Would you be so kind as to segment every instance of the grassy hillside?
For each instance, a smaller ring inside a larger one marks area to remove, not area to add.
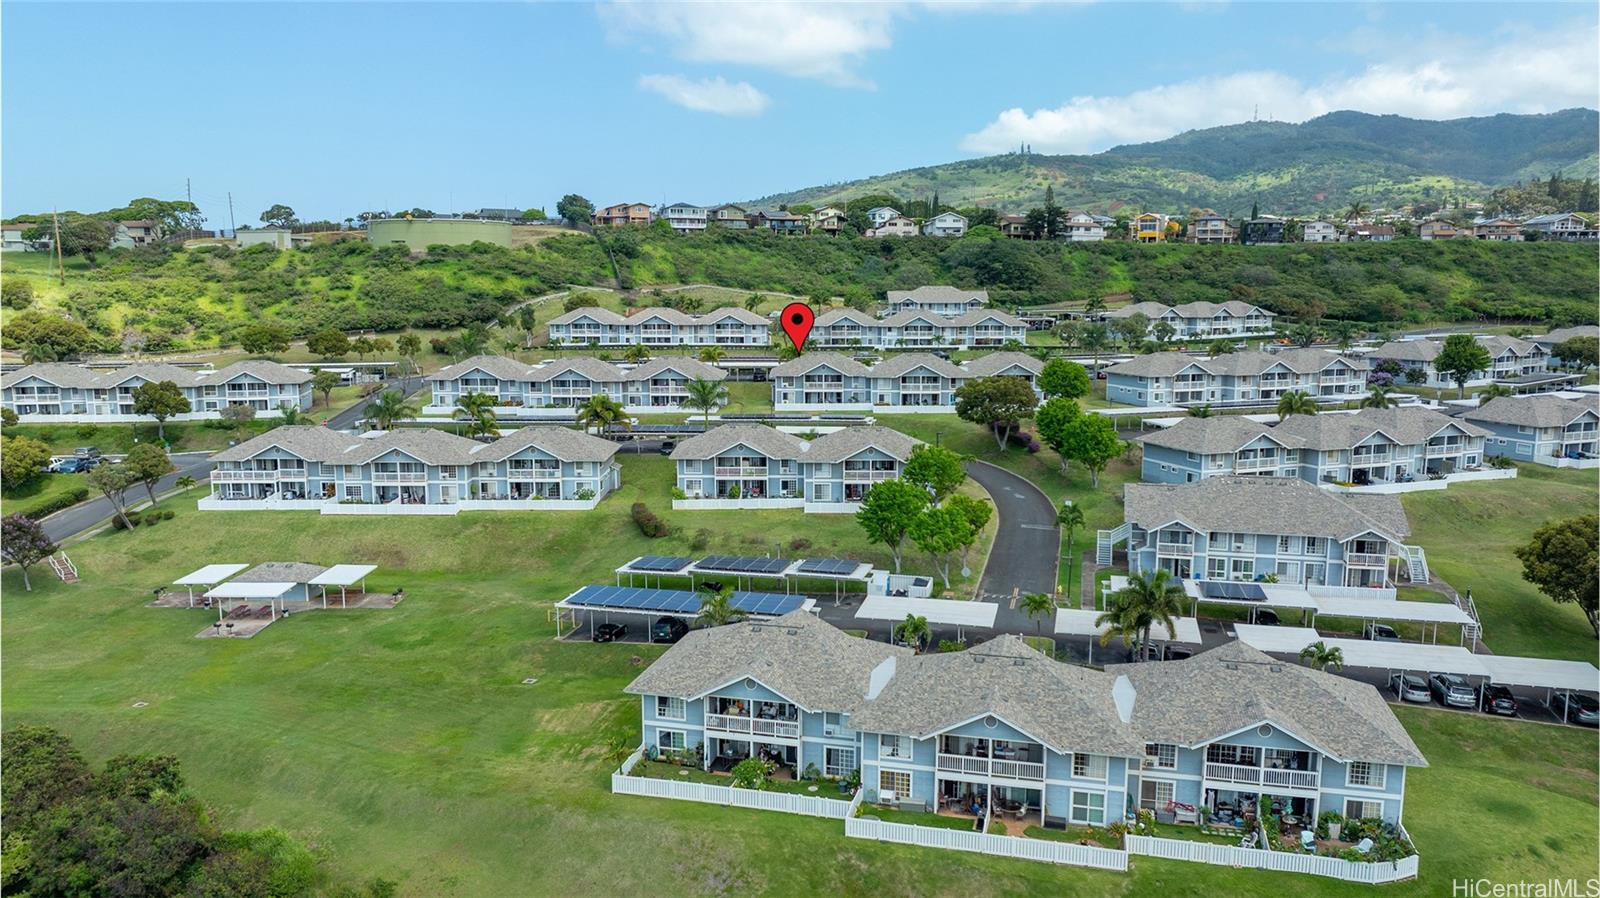
[[[983,205],[1019,212],[1041,204],[1047,184],[1063,204],[1109,213],[1127,207],[1183,212],[1200,206],[1238,217],[1258,202],[1263,210],[1300,215],[1325,214],[1355,201],[1385,207],[1452,198],[1487,199],[1491,187],[1560,173],[1578,179],[1596,176],[1598,114],[1594,110],[1574,109],[1547,115],[1503,115],[1440,122],[1341,111],[1302,123],[1252,122],[1187,132],[1163,141],[1118,147],[1089,157],[1012,154],[960,161],[776,194],[753,201],[758,207],[789,203],[836,203],[872,193],[926,199],[937,190],[943,202],[960,206]]]
[[[431,331],[494,319],[513,306],[565,284],[611,284],[614,268],[629,295],[595,294],[612,308],[664,302],[654,289],[682,284],[716,284],[728,289],[690,291],[708,306],[740,302],[751,292],[766,291],[823,299],[940,283],[987,288],[1002,306],[1028,306],[1114,295],[1167,302],[1249,300],[1286,315],[1392,322],[1511,320],[1543,325],[1595,321],[1596,256],[1592,247],[1546,243],[1494,244],[1467,241],[1265,247],[1039,243],[972,236],[961,240],[800,238],[722,231],[687,237],[653,227],[604,235],[606,250],[591,237],[571,233],[513,250],[485,246],[442,248],[417,258],[356,242],[289,251],[175,250],[110,254],[97,269],[77,261],[60,287],[41,254],[9,254],[0,260],[4,276],[31,282],[36,300],[29,311],[4,310],[7,324],[21,314],[65,314],[87,325],[106,350],[116,350],[130,329],[145,336],[148,349],[205,349],[233,343],[240,328],[259,321],[279,321],[301,337],[323,328]],[[559,312],[559,304],[547,303],[538,309],[540,322]],[[776,307],[783,298],[770,296],[762,307]]]

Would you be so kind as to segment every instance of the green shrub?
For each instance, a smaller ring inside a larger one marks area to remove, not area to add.
[[[631,508],[631,515],[633,520],[638,527],[642,535],[652,539],[666,537],[670,532],[669,528],[641,502],[636,502]]]
[[[89,487],[75,487],[74,489],[47,502],[27,512],[25,516],[38,521],[51,514],[77,504],[89,498],[90,492]]]

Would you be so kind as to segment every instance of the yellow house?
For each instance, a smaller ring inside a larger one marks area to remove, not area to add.
[[[1129,228],[1131,238],[1138,242],[1152,243],[1164,241],[1168,235],[1169,217],[1163,214],[1147,212],[1139,215],[1131,220]]]

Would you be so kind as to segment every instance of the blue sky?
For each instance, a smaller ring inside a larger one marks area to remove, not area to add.
[[[6,2],[0,12],[0,207],[6,215],[50,209],[102,209],[145,195],[181,198],[187,177],[212,226],[227,227],[230,190],[241,225],[275,202],[289,203],[305,218],[342,218],[369,209],[552,206],[567,191],[597,202],[719,202],[1007,150],[1026,140],[1036,152],[1090,152],[1261,115],[1294,122],[1340,108],[1434,118],[1599,105],[1594,4],[989,3],[747,4],[65,4]]]

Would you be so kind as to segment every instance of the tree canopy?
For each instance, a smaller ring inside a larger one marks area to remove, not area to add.
[[[998,445],[1003,449],[1012,432],[1021,420],[1031,416],[1038,401],[1033,390],[1023,379],[1010,377],[988,377],[968,381],[956,390],[956,414],[963,420],[993,429]]]
[[[1523,566],[1523,577],[1558,604],[1575,604],[1582,610],[1596,635],[1600,636],[1600,568],[1597,564],[1597,547],[1600,543],[1600,516],[1592,514],[1549,523],[1535,530],[1529,543],[1515,551]]]

